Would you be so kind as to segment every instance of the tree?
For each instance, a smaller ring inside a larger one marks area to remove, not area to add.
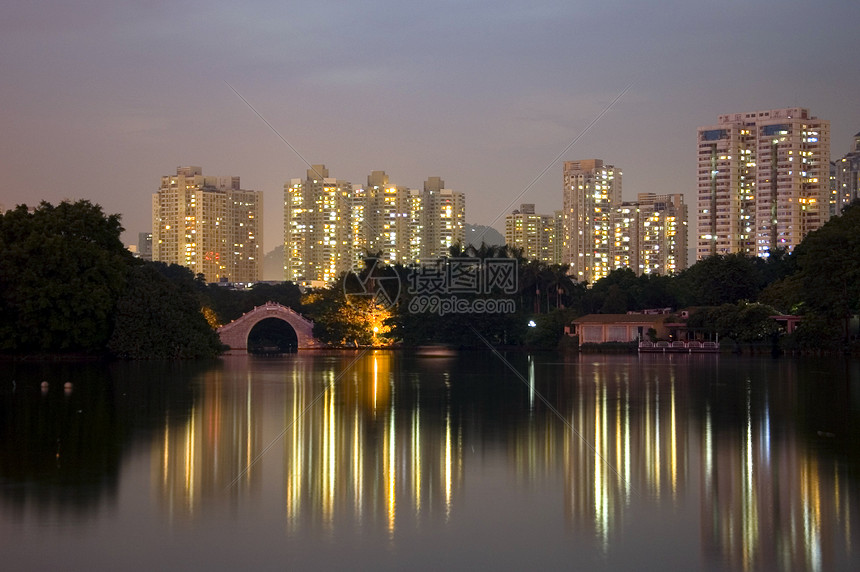
[[[816,314],[841,331],[844,338],[848,338],[850,317],[860,311],[860,202],[856,202],[843,211],[841,216],[833,217],[819,229],[809,234],[794,252],[802,286],[802,299],[806,312]]]
[[[754,301],[766,283],[764,272],[765,261],[760,258],[739,254],[715,255],[701,260],[678,275],[675,283],[678,300],[681,306],[715,306],[723,304],[735,304],[742,300]]]
[[[153,264],[135,267],[131,272],[126,290],[117,304],[115,327],[107,347],[113,355],[126,359],[181,359],[214,357],[220,352],[221,344],[217,335],[209,325],[201,310],[199,299],[192,293],[166,278]]]
[[[709,334],[716,334],[722,338],[729,338],[742,342],[757,342],[766,340],[777,333],[779,328],[777,322],[770,317],[778,313],[772,307],[757,303],[741,302],[737,304],[724,304],[717,307],[701,309],[691,315],[687,322],[688,328]]]
[[[126,273],[135,262],[120,240],[121,228],[119,215],[105,215],[99,206],[83,200],[73,203],[65,201],[56,206],[43,202],[32,211],[24,204],[0,216],[0,350],[15,352],[97,352],[103,350],[111,334],[114,308],[124,288]]]

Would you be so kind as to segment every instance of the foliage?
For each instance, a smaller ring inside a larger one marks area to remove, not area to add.
[[[699,261],[679,274],[675,284],[680,306],[717,306],[723,304],[735,304],[742,300],[754,301],[766,284],[765,263],[761,258],[748,256],[743,254],[731,254],[727,255],[714,255]]]
[[[636,276],[632,270],[626,268],[613,270],[605,277],[597,281],[582,297],[578,308],[580,314],[599,313],[625,313],[629,311],[639,311],[647,309],[673,307],[677,306],[677,298],[673,290],[673,281],[677,279],[671,276],[649,275]]]
[[[280,284],[273,284],[259,283],[246,290],[234,290],[215,284],[205,286],[201,294],[205,305],[211,308],[217,318],[218,323],[225,324],[240,317],[254,308],[270,301],[278,303],[302,313],[301,293],[297,285],[287,282]]]
[[[369,298],[352,297],[347,300],[342,288],[336,284],[328,288],[315,290],[306,295],[303,301],[307,316],[314,321],[313,335],[324,343],[341,346],[356,346],[384,345],[389,342],[384,336],[391,328],[386,322],[389,312]]]
[[[795,274],[781,279],[770,284],[759,294],[759,301],[764,304],[769,305],[777,309],[780,313],[797,315],[803,313],[804,309],[803,298],[804,300],[803,281],[799,275]]]
[[[105,215],[100,207],[84,200],[73,203],[63,202],[56,206],[43,202],[32,211],[24,204],[0,216],[0,350],[14,352],[97,352],[102,350],[110,336],[114,309],[124,288],[126,273],[134,261],[120,240],[121,228],[119,215]]]
[[[574,317],[574,310],[557,309],[548,313],[534,316],[534,321],[536,325],[528,328],[525,337],[524,342],[527,346],[540,348],[551,349],[557,348],[561,339],[564,334],[564,329]]]
[[[848,338],[848,319],[860,310],[860,203],[855,202],[843,212],[841,216],[834,217],[819,229],[809,234],[795,250],[796,261],[801,285],[801,298],[807,311],[820,317],[842,332],[843,337]]]
[[[221,345],[218,336],[208,323],[200,309],[199,301],[192,292],[167,278],[153,265],[146,264],[132,269],[127,288],[117,304],[115,329],[108,345],[109,350],[117,357],[128,359],[165,359],[213,357],[219,353]]]
[[[778,333],[779,325],[770,317],[778,313],[772,307],[757,303],[741,302],[737,304],[724,304],[718,307],[708,308],[703,308],[692,314],[687,322],[688,329],[710,334],[715,334],[722,338],[729,338],[742,342],[754,342],[767,340]]]
[[[791,349],[799,349],[803,351],[825,351],[829,352],[841,347],[843,343],[842,330],[837,321],[836,328],[832,319],[816,313],[807,313],[791,337]]]

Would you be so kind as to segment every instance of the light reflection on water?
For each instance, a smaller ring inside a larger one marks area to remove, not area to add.
[[[525,385],[489,354],[464,354],[452,359],[421,359],[393,352],[373,351],[366,354],[300,355],[278,360],[235,358],[190,377],[190,392],[152,406],[131,425],[119,447],[148,446],[150,491],[158,506],[151,524],[222,522],[217,537],[271,514],[281,521],[288,548],[271,548],[273,560],[301,547],[308,538],[350,546],[362,541],[394,555],[383,564],[399,566],[413,561],[416,546],[430,553],[455,530],[465,544],[450,552],[451,563],[462,564],[480,554],[481,561],[513,566],[510,553],[534,562],[563,562],[575,554],[584,567],[641,565],[645,537],[660,562],[742,569],[829,569],[856,560],[857,468],[858,407],[850,401],[860,382],[856,363],[823,386],[805,362],[756,360],[721,356],[571,356],[511,354],[507,357],[524,375]],[[3,445],[2,531],[62,483],[50,483],[51,469],[39,463],[16,463],[38,426],[23,420],[93,400],[93,395],[26,395],[3,393]],[[125,411],[140,411],[139,403],[104,402],[98,419]],[[497,536],[497,554],[475,540]],[[535,395],[543,395],[565,419],[550,413]],[[130,383],[123,387],[133,395],[140,387]],[[101,515],[97,498],[89,509]],[[117,384],[115,371],[105,384]]]

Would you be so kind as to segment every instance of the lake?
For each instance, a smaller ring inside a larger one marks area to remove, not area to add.
[[[464,352],[445,357],[421,357],[405,352],[372,351],[304,352],[282,357],[227,357],[213,363],[0,363],[0,540],[4,569],[451,569],[856,569],[860,564],[860,362],[840,359],[763,358],[720,355],[600,355]]]

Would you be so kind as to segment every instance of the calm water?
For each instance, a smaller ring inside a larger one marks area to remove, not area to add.
[[[697,356],[574,356],[514,353],[505,355],[519,376],[492,353],[465,353],[445,359],[378,352],[327,355],[304,353],[280,359],[227,358],[213,365],[111,364],[0,364],[0,549],[4,569],[227,569],[342,568],[503,569],[568,568],[677,569],[848,569],[860,566],[860,362]]]

